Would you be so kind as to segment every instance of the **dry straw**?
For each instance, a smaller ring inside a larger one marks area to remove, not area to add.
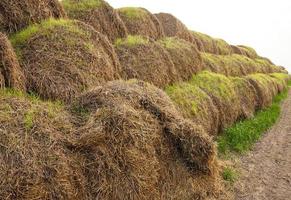
[[[45,19],[52,18],[50,17],[57,18],[65,17],[64,11],[58,0],[21,0],[23,1],[17,0],[0,0],[0,31],[9,34],[14,33],[24,28],[33,23],[38,23]]]
[[[6,35],[0,32],[0,74],[2,75],[0,79],[1,79],[2,86],[4,86],[21,90],[25,90],[25,79],[24,74],[20,66],[13,48],[8,39]]]

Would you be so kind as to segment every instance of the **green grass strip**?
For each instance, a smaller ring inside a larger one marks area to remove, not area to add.
[[[226,129],[222,135],[218,139],[218,149],[221,154],[225,154],[233,152],[242,153],[246,152],[252,147],[254,143],[258,141],[261,136],[271,127],[275,124],[280,115],[281,109],[280,104],[283,100],[287,98],[288,90],[286,89],[285,91],[279,94],[275,97],[271,106],[263,110],[257,112],[253,118],[241,121],[238,122],[231,127]],[[291,82],[289,82],[289,87],[291,84]]]

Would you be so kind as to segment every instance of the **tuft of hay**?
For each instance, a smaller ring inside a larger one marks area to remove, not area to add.
[[[202,67],[202,59],[196,47],[191,43],[181,39],[174,37],[169,37],[159,40],[159,42],[169,53],[175,66],[177,72],[179,76],[182,80],[187,80],[191,78],[193,74],[195,74],[200,71],[201,71]]]
[[[9,34],[14,33],[34,23],[38,23],[45,19],[52,18],[60,18],[66,16],[63,9],[58,0],[27,0],[23,1],[15,0],[0,0],[0,31]]]
[[[167,95],[162,91],[144,82],[133,80],[127,82],[121,81],[109,82],[86,93],[78,98],[73,107],[79,110],[87,110],[88,116],[83,128],[79,130],[82,134],[76,145],[80,152],[86,159],[86,177],[88,181],[88,189],[92,199],[170,199],[181,199],[206,198],[213,195],[217,192],[216,167],[214,147],[212,142],[202,129],[181,117]]]
[[[155,14],[155,15],[163,26],[164,32],[167,37],[175,37],[186,40],[187,41],[195,44],[195,40],[192,34],[182,22],[174,16],[168,13],[157,13],[159,14]]]
[[[25,80],[23,72],[20,67],[18,62],[17,57],[11,44],[6,35],[2,33],[0,33],[0,73],[2,78],[2,84],[0,85],[21,90],[25,90]]]
[[[78,21],[64,20],[58,20],[50,19],[39,24],[31,26],[12,37],[12,43],[19,55],[22,67],[27,78],[27,89],[38,94],[45,99],[60,99],[69,102],[75,96],[79,94],[88,88],[114,79],[119,78],[120,65],[116,54],[113,47],[105,36],[96,31],[90,26]]]
[[[215,105],[218,109],[219,113],[219,132],[230,125],[234,123],[238,118],[240,114],[239,101],[234,85],[230,79],[223,75],[205,71],[195,75],[194,75],[190,81],[190,83],[198,86],[211,97]]]
[[[202,126],[206,131],[209,135],[215,135],[218,133],[219,121],[219,117],[218,110],[210,96],[200,88],[194,84],[183,82],[184,83],[179,83],[172,86],[166,87],[166,91],[169,96],[175,103],[181,112],[182,112],[183,116],[190,119],[196,124],[202,125]]]
[[[129,34],[134,35],[140,35],[144,36],[149,37],[156,40],[161,38],[165,36],[162,25],[161,24],[157,18],[147,10],[143,8],[127,7],[123,8],[121,8],[117,9],[118,12],[121,18],[124,22],[126,27],[128,30]]]
[[[1,84],[0,84],[3,88],[4,86],[8,87],[13,88],[20,90],[25,90],[25,79],[24,74],[21,68],[17,59],[17,57],[11,44],[6,35],[0,32],[0,64]]]
[[[242,119],[250,118],[253,117],[257,107],[256,102],[257,104],[258,97],[256,91],[256,90],[252,84],[246,79],[244,78],[234,77],[230,79],[233,83],[234,84],[236,93],[240,100],[239,107],[240,105],[240,114],[239,118]]]
[[[79,160],[72,157],[71,152],[66,146],[67,141],[71,136],[70,132],[73,127],[69,120],[69,116],[60,103],[43,102],[36,98],[13,90],[2,90],[0,92],[0,174],[1,178],[0,185],[0,193],[1,199],[21,199],[25,200],[38,199],[84,199],[86,186],[84,178],[80,167]]]
[[[151,39],[145,38],[141,36],[131,36],[131,35],[124,39],[120,39],[116,41],[115,46],[116,52],[119,58],[122,68],[122,78],[126,80],[134,78],[152,83],[158,87],[162,88],[179,80],[179,77],[175,68],[175,66],[169,54],[163,47],[160,43],[156,42]]]
[[[123,38],[127,36],[127,30],[124,23],[119,16],[116,10],[113,8],[106,2],[102,0],[62,0],[62,4],[67,13],[68,17],[82,21],[94,27],[98,31],[107,36],[110,41],[113,42],[118,38]]]

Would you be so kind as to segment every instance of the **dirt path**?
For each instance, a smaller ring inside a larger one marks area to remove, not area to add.
[[[235,185],[235,191],[236,199],[241,200],[291,200],[291,90],[289,90],[289,95],[282,105],[282,110],[280,119],[272,129],[264,135],[260,142],[257,143],[252,151],[241,160],[241,173],[240,180]]]

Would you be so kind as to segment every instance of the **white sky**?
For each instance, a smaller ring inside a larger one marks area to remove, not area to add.
[[[255,48],[260,55],[267,57],[277,64],[285,66],[291,73],[291,0],[193,0],[119,0],[107,0],[114,8],[135,6],[136,7],[143,7],[154,13],[163,12],[167,12],[172,14],[179,18],[189,29],[205,33],[215,37],[221,38],[232,44],[243,44]]]

